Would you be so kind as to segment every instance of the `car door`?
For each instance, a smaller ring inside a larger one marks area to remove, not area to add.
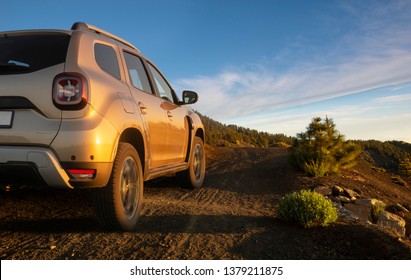
[[[165,156],[167,164],[172,164],[181,163],[185,161],[188,142],[188,138],[189,128],[186,116],[186,107],[184,106],[178,105],[178,100],[169,84],[161,74],[152,64],[148,63],[149,69],[151,73],[157,93],[162,101],[161,107],[164,111],[167,117],[168,122],[167,129],[166,152]]]
[[[150,169],[161,167],[167,164],[166,153],[167,155],[167,142],[168,118],[165,111],[162,106],[163,100],[156,96],[154,91],[149,81],[142,59],[136,55],[128,52],[124,52],[124,57],[129,78],[130,88],[131,93],[141,115],[145,126],[147,147],[149,148],[148,154],[149,166]]]

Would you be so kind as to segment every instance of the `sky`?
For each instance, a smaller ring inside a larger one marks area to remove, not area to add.
[[[5,1],[1,6],[0,30],[39,29],[70,29],[73,22],[82,21],[97,26],[121,37],[133,44],[159,67],[179,94],[185,89],[195,90],[200,96],[199,102],[192,107],[199,112],[225,124],[232,124],[272,133],[281,133],[292,136],[304,131],[313,117],[328,117],[333,119],[339,131],[349,139],[401,140],[411,143],[411,0],[324,0],[320,1],[284,0],[181,0],[83,1],[73,0],[68,2],[21,0]]]

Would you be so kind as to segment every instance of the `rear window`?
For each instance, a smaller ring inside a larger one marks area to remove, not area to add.
[[[95,48],[95,58],[97,63],[100,67],[103,70],[118,79],[121,79],[119,66],[116,54],[114,49],[110,46],[105,45],[97,43],[94,48]]]
[[[36,71],[65,62],[70,39],[70,35],[66,34],[46,34],[18,35],[12,34],[9,36],[3,33],[0,37],[0,75],[11,74],[22,74]]]

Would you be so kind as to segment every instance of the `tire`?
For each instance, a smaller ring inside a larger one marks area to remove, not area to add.
[[[118,148],[111,175],[108,185],[102,189],[95,190],[93,197],[93,204],[96,217],[100,224],[104,227],[110,229],[118,229],[126,231],[131,231],[135,229],[139,217],[143,199],[143,176],[142,167],[139,155],[131,144],[120,142]]]
[[[189,167],[187,170],[180,172],[177,175],[179,182],[183,188],[193,189],[200,188],[203,184],[205,176],[206,165],[204,148],[204,144],[202,138],[195,136],[193,143],[190,158]]]

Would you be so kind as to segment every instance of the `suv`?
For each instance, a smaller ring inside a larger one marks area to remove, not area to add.
[[[135,229],[142,203],[144,181],[175,173],[185,187],[196,188],[203,184],[205,173],[204,128],[198,115],[186,105],[195,103],[198,99],[197,93],[183,90],[181,102],[157,67],[135,47],[127,41],[94,26],[83,23],[75,23],[70,30],[36,30],[0,32],[0,186],[42,185],[59,188],[97,188],[92,194],[96,217],[103,226],[127,231]]]

